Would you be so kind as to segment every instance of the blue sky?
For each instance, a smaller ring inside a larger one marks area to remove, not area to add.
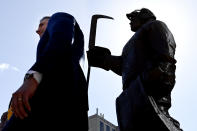
[[[88,0],[24,0],[10,1],[12,0],[1,0],[0,3],[0,56],[0,116],[5,110],[6,112],[12,93],[22,85],[24,75],[35,61],[36,48],[39,38],[35,31],[39,23],[40,17],[47,15],[51,15],[56,12],[66,12],[72,14],[77,20],[85,36],[85,49],[87,50],[88,45],[91,16],[94,14],[102,14],[114,17],[114,20],[99,19],[97,30],[96,45],[106,47],[110,49],[113,55],[120,55],[123,47],[128,40],[134,33],[130,31],[129,22],[125,16],[125,14],[137,9],[144,7],[151,9],[154,12],[158,19],[165,22],[174,35],[177,46],[175,58],[177,59],[176,84],[172,93],[172,106],[170,110],[171,115],[180,122],[182,128],[186,131],[196,131],[197,114],[195,113],[197,109],[196,83],[197,63],[195,59],[197,52],[196,50],[197,46],[196,42],[197,18],[195,12],[196,12],[197,4],[195,0],[100,0],[98,1]],[[99,107],[99,113],[102,113],[106,119],[117,125],[115,106],[115,99],[121,92],[122,84],[121,77],[116,75],[110,71],[107,72],[100,69],[92,68],[91,72],[89,92],[89,103],[90,107],[89,111],[89,115],[92,115],[96,113],[96,108]],[[86,72],[87,61],[83,64]]]

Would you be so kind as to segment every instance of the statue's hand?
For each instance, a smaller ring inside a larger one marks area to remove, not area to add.
[[[162,68],[154,68],[154,69],[148,72],[147,81],[152,82],[159,82],[160,81],[160,77],[163,75],[164,71],[162,70],[160,69]]]
[[[174,70],[170,68],[170,66],[174,66],[169,63],[162,63],[157,67],[144,73],[143,72],[143,77],[142,77],[144,82],[146,86],[145,87],[149,93],[150,94],[152,94],[162,96],[168,95],[172,90],[175,84],[175,77]]]
[[[88,62],[90,66],[98,67],[102,68],[106,70],[109,70],[109,66],[106,61],[107,61],[107,58],[111,56],[111,53],[109,49],[102,47],[95,46],[93,47],[87,51]]]

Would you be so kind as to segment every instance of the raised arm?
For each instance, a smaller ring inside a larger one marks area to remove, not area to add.
[[[90,66],[96,67],[104,69],[108,71],[108,70],[112,70],[115,73],[119,75],[121,75],[122,63],[122,57],[120,56],[112,56],[110,50],[106,48],[102,47],[101,47],[96,46],[92,48],[88,51],[87,52],[88,61]]]

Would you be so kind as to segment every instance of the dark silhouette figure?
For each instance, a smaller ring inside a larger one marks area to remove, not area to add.
[[[116,104],[117,116],[119,127],[121,131],[181,131],[178,121],[174,119],[169,115],[168,111],[171,106],[171,92],[175,84],[175,77],[176,61],[174,57],[176,45],[172,34],[164,22],[157,20],[155,15],[148,9],[144,8],[140,10],[136,10],[126,15],[130,22],[131,30],[135,32],[135,33],[123,48],[121,56],[112,56],[110,50],[106,48],[100,47],[95,47],[89,50],[87,53],[89,63],[91,66],[98,67],[102,68],[106,70],[111,70],[122,77],[123,87],[123,91],[120,95],[116,100]]]

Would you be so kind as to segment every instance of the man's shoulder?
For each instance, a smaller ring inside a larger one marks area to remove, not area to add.
[[[158,20],[154,20],[149,22],[145,25],[148,26],[157,27],[158,25],[158,27],[162,26],[166,26],[166,24],[162,21]]]
[[[162,21],[158,20],[152,20],[154,21],[150,21],[144,25],[145,30],[149,31],[158,30],[159,31],[160,30],[164,30],[168,29],[167,25]]]

